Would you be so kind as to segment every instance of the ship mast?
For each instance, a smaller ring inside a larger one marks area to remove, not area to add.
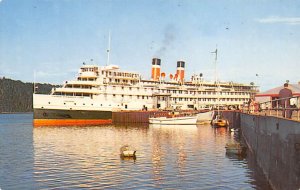
[[[106,66],[109,65],[110,57],[110,49],[111,43],[111,39],[110,30],[109,33],[108,43],[107,56],[107,61]]]
[[[214,52],[210,52],[215,54],[214,67],[215,65],[215,79],[216,91],[219,91],[219,94],[217,93],[216,92],[217,96],[217,109],[218,115],[220,115],[219,106],[219,99],[220,93],[219,89],[220,90],[219,86],[219,82],[217,80],[217,56],[218,52],[217,47],[216,45],[216,49]]]
[[[210,52],[215,54],[214,67],[215,65],[215,72],[214,70],[215,74],[214,72],[215,78],[215,84],[217,84],[217,56],[218,52],[217,47],[216,45],[216,49],[214,52]]]

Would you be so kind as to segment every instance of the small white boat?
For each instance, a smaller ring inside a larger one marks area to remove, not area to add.
[[[149,118],[149,123],[151,124],[155,124],[172,125],[195,125],[197,122],[197,116],[180,116],[176,117],[171,117],[169,118],[165,117]]]
[[[212,111],[208,111],[206,112],[198,113],[197,116],[197,124],[208,124],[212,121],[214,114],[214,112]]]
[[[125,145],[120,148],[120,152],[121,156],[126,157],[135,157],[136,151],[137,150],[135,150],[131,147],[129,145]]]

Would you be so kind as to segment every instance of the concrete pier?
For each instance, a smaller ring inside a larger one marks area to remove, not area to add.
[[[291,190],[300,189],[300,122],[298,121],[270,116],[253,115],[239,112],[224,113],[224,115],[230,118],[235,118],[234,125],[238,124],[237,120],[240,120],[240,126],[244,137],[250,149],[255,155],[258,164],[259,164],[272,187],[277,190],[282,189]]]

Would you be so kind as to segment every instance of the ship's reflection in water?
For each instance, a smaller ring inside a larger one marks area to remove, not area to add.
[[[101,126],[79,127],[41,127],[33,129],[34,153],[34,176],[38,189],[56,188],[65,189],[87,188],[102,189],[106,188],[111,189],[214,189],[270,189],[269,185],[254,161],[249,162],[248,158],[225,155],[225,144],[237,137],[233,136],[225,128],[215,129],[209,126]],[[136,159],[130,158],[120,158],[119,148],[126,144],[133,146],[137,151]]]

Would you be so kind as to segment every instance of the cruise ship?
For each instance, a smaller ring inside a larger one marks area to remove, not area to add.
[[[113,65],[100,66],[92,64],[83,64],[80,68],[76,79],[67,81],[60,87],[53,88],[51,94],[33,94],[34,126],[45,125],[108,124],[112,123],[112,112],[134,110],[192,110],[211,109],[220,106],[240,106],[246,102],[257,93],[257,86],[232,82],[210,81],[206,81],[201,74],[192,76],[190,80],[185,79],[185,69],[186,63],[183,61],[177,61],[177,69],[175,63],[174,68],[177,72],[173,74],[167,74],[161,71],[161,59],[157,58],[152,58],[151,79],[146,80],[138,73],[125,71],[121,70],[119,66]]]

